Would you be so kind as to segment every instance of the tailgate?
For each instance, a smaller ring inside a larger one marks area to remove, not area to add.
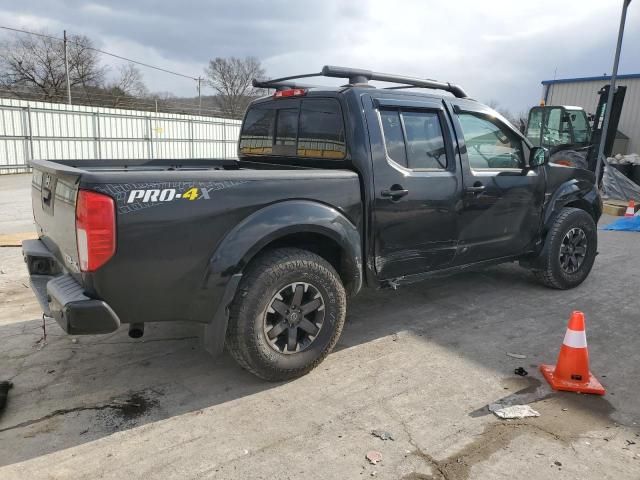
[[[56,258],[69,272],[74,274],[79,273],[78,252],[76,240],[75,215],[76,202],[80,172],[74,173],[73,169],[65,168],[60,170],[43,166],[38,162],[34,162],[33,169],[32,190],[31,188],[33,213],[39,237]],[[49,164],[53,162],[41,162]]]

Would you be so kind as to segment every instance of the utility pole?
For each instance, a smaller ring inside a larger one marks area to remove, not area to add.
[[[199,76],[197,79],[198,103],[198,113],[201,114],[202,99],[201,98],[201,84],[202,78]]]
[[[604,160],[604,151],[608,130],[612,103],[615,90],[615,86],[623,36],[626,18],[627,10],[631,0],[623,0],[623,6],[622,10],[617,43],[609,90],[605,110],[605,115],[601,134],[596,167],[596,182],[599,186],[600,180],[600,174]]]
[[[72,104],[71,95],[70,82],[69,67],[68,56],[67,33],[65,29],[64,31],[63,37],[64,41],[64,51],[65,73],[66,77],[67,95],[68,104],[70,105]]]

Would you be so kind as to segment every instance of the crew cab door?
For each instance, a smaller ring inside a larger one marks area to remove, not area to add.
[[[539,230],[545,186],[543,170],[528,168],[529,146],[516,131],[487,108],[465,102],[463,108],[457,105],[453,107],[455,128],[462,160],[463,187],[462,206],[459,217],[459,247],[455,262],[458,265],[521,254],[531,246]]]
[[[461,187],[461,175],[455,160],[452,137],[452,126],[441,101],[428,99],[412,101],[404,99],[374,98],[365,94],[363,98],[371,145],[375,194],[373,200],[373,221],[375,252],[375,268],[379,278],[384,279],[414,274],[445,267],[451,264],[456,252],[457,227],[456,222],[456,205],[460,197]]]

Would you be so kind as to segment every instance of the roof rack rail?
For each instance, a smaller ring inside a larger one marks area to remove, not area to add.
[[[447,91],[459,98],[468,98],[467,94],[460,86],[449,83],[429,79],[425,79],[375,72],[368,70],[344,67],[325,65],[319,73],[304,74],[285,77],[269,80],[253,80],[253,85],[258,88],[274,88],[278,89],[299,88],[313,88],[316,86],[299,84],[290,80],[302,78],[317,77],[321,76],[335,78],[347,78],[350,85],[368,85],[369,80],[402,84],[400,86],[387,88],[422,88],[435,89]]]

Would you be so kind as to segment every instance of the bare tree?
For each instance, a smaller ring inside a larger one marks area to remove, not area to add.
[[[21,87],[34,88],[41,92],[42,96],[48,100],[59,98],[65,95],[66,81],[63,42],[49,36],[44,32],[40,32],[46,36],[28,35],[16,35],[13,39],[0,44],[0,84],[7,88]],[[100,65],[97,52],[91,49],[93,45],[89,37],[73,35],[69,37],[68,48],[68,56],[71,88],[81,86],[85,91],[89,88],[99,87],[102,83],[107,69]]]
[[[104,78],[108,71],[108,67],[100,65],[98,54],[93,48],[93,43],[88,37],[72,35],[68,44],[68,53],[69,71],[71,82],[70,84],[72,88],[76,86],[82,87],[85,95],[88,95],[89,89],[100,87],[104,84]]]
[[[264,77],[265,71],[262,67],[260,61],[254,57],[247,57],[243,59],[234,57],[226,58],[218,57],[211,61],[205,71],[208,83],[217,93],[214,100],[217,108],[221,110],[224,114],[235,118],[240,117],[247,107],[250,101],[261,93],[251,85],[252,79]]]
[[[517,128],[523,133],[525,132],[528,120],[528,111],[522,110],[514,114],[508,109],[500,106],[499,102],[493,99],[492,99],[485,103],[490,108],[495,110],[508,120],[511,124]]]
[[[141,98],[148,96],[148,90],[143,80],[143,76],[140,70],[132,62],[119,67],[119,78],[111,84],[107,85],[107,89],[113,100],[113,106],[118,106],[126,97]]]

